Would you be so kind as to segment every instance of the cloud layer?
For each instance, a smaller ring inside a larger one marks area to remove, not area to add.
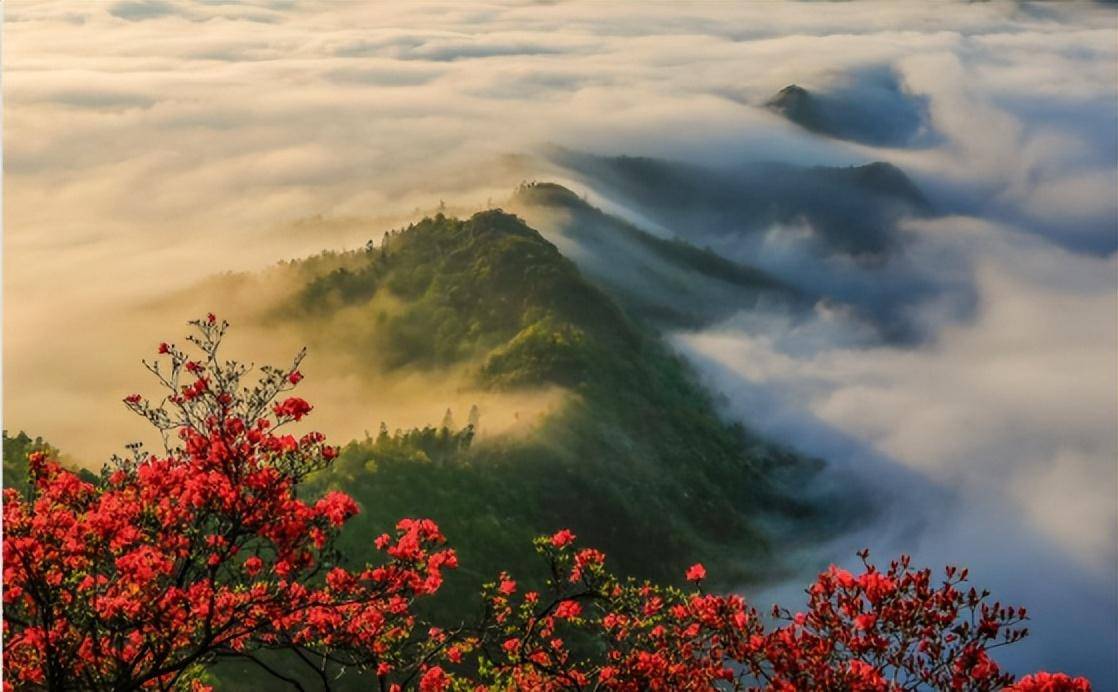
[[[679,335],[677,341],[724,389],[736,414],[791,443],[856,469],[860,463],[900,466],[956,493],[961,509],[925,539],[929,557],[988,564],[990,578],[1032,597],[1048,578],[1093,600],[1069,605],[1047,647],[1032,648],[1034,659],[1114,677],[1116,500],[1118,221],[1118,15],[1114,7],[1083,4],[690,4],[298,4],[281,0],[242,3],[135,0],[77,5],[61,0],[5,7],[4,426],[25,428],[86,459],[101,460],[135,433],[134,422],[107,407],[134,386],[148,342],[176,327],[145,307],[216,272],[253,269],[329,247],[352,247],[445,201],[451,211],[469,212],[505,197],[518,181],[556,173],[542,153],[551,144],[596,154],[656,156],[721,168],[758,161],[841,166],[888,160],[914,179],[940,216],[906,223],[914,242],[872,279],[878,291],[915,276],[933,276],[964,291],[972,311],[929,300],[913,308],[934,337],[917,347],[886,346],[868,337],[846,316],[819,306],[816,319],[792,323],[778,316],[740,315],[714,330]],[[903,146],[877,147],[812,135],[763,106],[772,95],[792,82],[886,118],[918,107],[921,130]],[[1021,581],[1019,572],[1036,556],[1066,559],[1068,573]],[[583,180],[575,190],[639,223],[648,220]],[[973,538],[984,521],[1013,532],[996,550]],[[822,260],[809,266],[820,282],[844,280],[843,268]],[[1090,636],[1075,637],[1065,628],[1089,610]],[[793,259],[766,267],[788,272],[804,267]],[[771,238],[787,238],[796,228],[773,227]]]
[[[1033,604],[1033,639],[1007,660],[1023,669],[1040,664],[1083,671],[1098,681],[1113,679],[1118,638],[1118,578],[1118,519],[1115,423],[1118,413],[1115,347],[1118,337],[1115,259],[1074,254],[1009,228],[973,218],[953,217],[914,223],[916,257],[967,258],[973,263],[978,303],[970,320],[948,320],[926,305],[926,322],[939,325],[936,342],[904,349],[869,342],[841,315],[821,311],[814,320],[793,322],[782,316],[742,315],[713,330],[678,335],[676,341],[730,402],[734,413],[769,434],[832,461],[839,482],[852,477],[894,499],[876,525],[838,540],[824,554],[839,562],[864,545],[881,555],[912,551],[921,563],[936,564],[967,559],[976,575],[1006,599]],[[759,598],[796,599],[787,588]],[[915,474],[897,476],[895,465]]]

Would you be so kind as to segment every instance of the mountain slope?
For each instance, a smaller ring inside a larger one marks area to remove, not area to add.
[[[479,213],[466,222],[439,216],[387,235],[379,248],[332,258],[337,267],[310,267],[311,275],[291,306],[282,308],[281,315],[313,321],[327,319],[345,309],[370,307],[376,310],[368,316],[379,323],[365,344],[378,354],[373,367],[390,370],[405,367],[439,367],[486,355],[499,356],[494,350],[518,339],[522,348],[548,325],[577,325],[593,336],[596,348],[633,347],[635,335],[627,329],[616,307],[581,279],[575,266],[515,217],[495,211]],[[576,381],[582,371],[555,371],[535,379],[564,385]],[[487,371],[490,378],[514,379],[520,376],[510,371],[507,352],[502,366],[495,362]],[[375,309],[387,301],[393,306],[388,309]]]
[[[941,295],[946,285],[939,273],[912,261],[908,252],[915,237],[907,221],[934,213],[920,189],[898,167],[880,162],[848,167],[811,167],[757,162],[715,167],[644,157],[604,157],[553,147],[549,156],[565,173],[623,212],[641,218],[644,224],[741,265],[757,269],[799,292],[802,297],[834,304],[850,312],[873,338],[892,343],[917,343],[929,337],[916,308]]]
[[[311,494],[335,487],[353,495],[363,511],[347,525],[338,545],[351,561],[360,563],[373,555],[372,539],[405,515],[435,518],[459,554],[460,568],[452,572],[430,608],[441,612],[441,619],[472,618],[479,586],[505,568],[528,588],[541,586],[531,539],[566,526],[585,544],[603,549],[619,572],[677,583],[692,562],[704,561],[725,588],[771,576],[783,569],[776,547],[782,531],[794,526],[800,538],[827,534],[852,517],[847,504],[835,503],[824,510],[806,499],[819,464],[762,441],[738,425],[724,423],[686,365],[652,333],[631,320],[608,295],[585,280],[575,265],[517,216],[490,210],[461,221],[438,215],[388,235],[381,246],[348,253],[328,253],[283,267],[282,279],[296,284],[292,298],[265,316],[272,327],[299,331],[312,345],[311,358],[324,349],[344,352],[368,371],[406,377],[418,370],[429,374],[465,369],[476,388],[508,392],[560,387],[567,395],[547,414],[513,432],[488,434],[486,411],[471,411],[466,428],[455,428],[449,411],[442,426],[368,436],[345,445],[334,465],[311,480]],[[218,670],[219,688],[233,690],[252,684],[259,674],[247,666],[225,665]],[[346,675],[338,689],[368,689],[359,675]],[[340,338],[339,323],[352,326],[353,339]],[[332,335],[314,345],[316,331]],[[443,409],[432,400],[433,418]]]
[[[521,185],[510,202],[511,208],[576,262],[586,276],[621,304],[629,314],[658,326],[672,328],[697,328],[717,322],[739,311],[761,307],[808,308],[812,301],[800,291],[767,272],[728,260],[707,249],[702,249],[678,239],[665,239],[650,234],[623,220],[595,208],[566,188],[554,183],[539,182]]]
[[[896,224],[903,216],[928,214],[929,204],[900,168],[881,162],[848,168],[806,167],[772,163],[752,163],[724,169],[708,168],[684,163],[641,157],[601,157],[565,150],[555,150],[553,158],[603,193],[609,194],[650,216],[685,239],[700,244],[712,239],[734,237],[740,240],[766,232],[776,226],[794,227],[806,224],[812,232],[807,242],[813,251],[826,255],[843,255],[870,262],[898,250],[902,240]]]
[[[485,575],[528,556],[530,535],[568,526],[612,554],[625,572],[676,579],[685,562],[701,558],[725,564],[731,578],[745,578],[763,562],[741,559],[766,555],[770,547],[757,521],[764,515],[808,518],[809,508],[792,498],[817,465],[774,447],[721,420],[686,366],[653,335],[634,323],[606,295],[583,279],[575,265],[514,215],[489,210],[464,221],[437,216],[390,235],[381,247],[338,256],[334,268],[319,265],[290,308],[292,324],[310,330],[337,315],[356,316],[355,308],[389,300],[396,308],[377,317],[379,327],[367,341],[336,344],[335,348],[367,350],[370,367],[391,371],[468,364],[478,387],[505,391],[558,385],[570,393],[564,404],[523,435],[484,437],[431,463],[427,454],[385,454],[382,438],[348,445],[335,468],[318,482],[354,493],[367,511],[353,532],[356,548],[374,528],[403,515],[430,515],[445,525],[469,569]]]

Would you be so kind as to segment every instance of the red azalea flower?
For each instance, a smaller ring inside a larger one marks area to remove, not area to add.
[[[554,534],[551,538],[551,544],[557,548],[561,548],[573,543],[576,537],[572,532],[566,529],[562,529]]]
[[[707,573],[705,568],[701,563],[697,563],[688,568],[685,577],[688,581],[695,582],[700,582],[705,579]]]

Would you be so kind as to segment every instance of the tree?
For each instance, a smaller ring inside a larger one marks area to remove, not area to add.
[[[774,606],[773,615],[782,625],[769,629],[739,595],[725,596],[618,579],[604,568],[605,555],[591,548],[576,549],[572,532],[562,531],[537,541],[535,546],[548,563],[552,577],[545,591],[520,593],[517,582],[507,573],[487,587],[488,629],[480,640],[488,650],[483,680],[499,689],[734,690],[835,690],[870,691],[930,689],[947,690],[1090,690],[1086,679],[1042,672],[1017,682],[988,656],[990,650],[1019,641],[1028,633],[1019,626],[1026,618],[1026,611],[987,601],[988,594],[965,586],[967,571],[949,567],[937,586],[929,569],[915,570],[904,556],[881,572],[862,554],[864,569],[858,576],[832,566],[810,586],[807,611],[795,614]],[[700,587],[707,575],[703,565],[694,564],[685,578]]]
[[[263,368],[258,383],[243,386],[248,367],[217,357],[226,326],[212,316],[192,323],[198,332],[189,340],[203,351],[199,361],[173,345],[159,345],[166,366],[148,365],[168,394],[157,406],[134,394],[125,403],[165,434],[165,456],[149,455],[136,448],[131,459],[115,459],[96,487],[36,453],[29,459],[33,487],[29,499],[4,491],[4,668],[8,682],[18,688],[132,690],[173,688],[196,667],[230,656],[254,661],[267,673],[285,677],[255,655],[263,649],[284,649],[313,668],[327,685],[327,668],[340,665],[373,667],[386,680],[407,681],[440,644],[435,636],[416,635],[411,603],[438,590],[444,569],[456,566],[455,552],[438,547],[445,541],[433,522],[403,519],[392,534],[376,538],[385,561],[353,572],[336,566],[332,543],[340,528],[358,509],[347,495],[332,491],[311,504],[298,496],[299,486],[309,473],[330,463],[337,451],[314,432],[298,438],[279,430],[309,413],[312,407],[299,397],[276,398],[299,383],[298,357],[289,369]]]
[[[468,426],[472,428],[475,433],[479,432],[480,418],[480,410],[477,404],[472,404],[469,410],[467,422]]]
[[[1016,682],[987,653],[1025,637],[1026,611],[989,602],[987,593],[965,588],[967,571],[949,568],[940,584],[902,558],[880,572],[863,553],[864,570],[857,576],[832,566],[810,587],[806,612],[773,611],[782,624],[768,629],[739,596],[704,593],[705,569],[697,563],[686,574],[691,590],[620,579],[607,572],[604,553],[576,546],[575,536],[565,529],[535,542],[551,576],[544,591],[523,591],[508,573],[486,586],[478,622],[440,626],[419,622],[414,605],[439,590],[445,570],[458,564],[437,526],[427,519],[404,519],[374,541],[383,559],[355,570],[343,567],[333,546],[339,530],[360,508],[345,494],[334,490],[313,501],[299,496],[306,477],[331,463],[338,452],[315,432],[296,437],[279,431],[312,412],[306,400],[284,394],[299,384],[301,353],[288,368],[262,367],[256,383],[245,383],[251,368],[217,355],[228,325],[212,316],[192,322],[198,360],[174,345],[160,344],[161,362],[145,364],[167,393],[157,404],[133,394],[124,403],[163,433],[164,451],[155,456],[134,445],[129,459],[114,458],[97,482],[86,482],[38,452],[31,455],[29,492],[4,491],[4,689],[93,690],[204,689],[198,671],[227,657],[251,661],[265,674],[304,690],[303,683],[260,653],[281,650],[328,690],[339,672],[352,667],[372,672],[382,690],[513,689],[676,689],[857,690],[948,689],[1087,690],[1087,680],[1040,672]]]

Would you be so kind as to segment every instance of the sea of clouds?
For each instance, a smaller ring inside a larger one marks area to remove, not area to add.
[[[909,243],[898,265],[940,278],[944,297],[911,306],[931,338],[906,347],[875,342],[841,313],[821,307],[810,321],[747,313],[705,331],[674,334],[673,341],[726,397],[729,412],[779,440],[829,460],[835,472],[889,485],[896,498],[878,527],[841,541],[807,561],[807,570],[869,544],[879,556],[907,546],[921,561],[970,563],[975,580],[1033,607],[1035,636],[1009,656],[1020,667],[1052,666],[1093,675],[1100,690],[1118,681],[1118,298],[1118,10],[1105,4],[949,4],[589,3],[328,3],[124,0],[100,3],[9,3],[4,17],[4,427],[38,433],[83,459],[102,459],[127,439],[136,424],[111,406],[138,377],[137,359],[181,320],[144,307],[215,272],[253,269],[329,247],[353,247],[444,202],[452,212],[468,213],[505,197],[517,182],[555,172],[538,153],[551,144],[596,154],[657,156],[716,167],[754,160],[829,166],[887,160],[908,172],[938,213],[903,223]],[[923,131],[907,146],[878,147],[812,135],[762,106],[771,95],[790,83],[858,103],[885,119],[919,105]],[[606,206],[612,200],[586,187],[577,191]],[[944,492],[921,502],[923,482]],[[642,210],[609,207],[639,220]]]

